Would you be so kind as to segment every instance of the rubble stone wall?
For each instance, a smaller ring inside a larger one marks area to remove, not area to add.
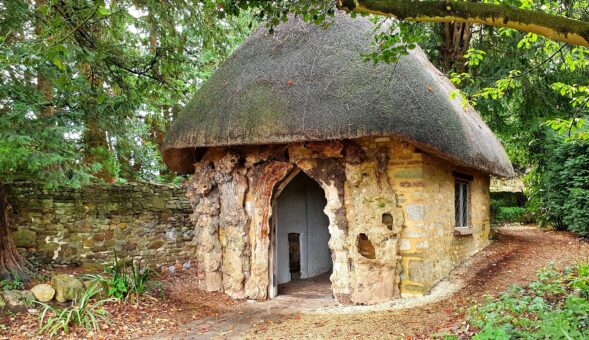
[[[165,264],[185,263],[195,256],[194,227],[189,218],[193,211],[187,198],[185,189],[180,186],[172,186],[143,183],[104,185],[92,185],[79,189],[64,189],[48,190],[30,183],[16,183],[7,186],[9,201],[12,205],[15,219],[13,236],[19,248],[31,256],[38,256],[44,261],[66,264],[97,265],[112,260],[115,252],[119,257],[129,256],[154,266]]]

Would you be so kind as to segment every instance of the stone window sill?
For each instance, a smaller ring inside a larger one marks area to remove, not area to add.
[[[457,236],[463,236],[472,235],[474,232],[474,228],[470,227],[458,227],[454,229],[454,235]]]

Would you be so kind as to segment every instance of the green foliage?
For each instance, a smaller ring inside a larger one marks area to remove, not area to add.
[[[102,172],[102,178],[118,178],[120,173],[120,165],[114,154],[110,152],[111,151],[104,147],[94,147],[90,149],[90,157],[95,161],[90,165],[93,173]]]
[[[528,221],[526,208],[520,207],[499,207],[495,216],[495,219],[499,222],[517,222],[524,223]]]
[[[78,301],[74,301],[71,306],[63,308],[53,306],[40,302],[34,302],[43,307],[39,317],[41,327],[38,333],[43,333],[47,332],[50,336],[54,336],[60,332],[67,333],[72,325],[79,325],[84,327],[87,332],[91,332],[99,333],[101,324],[110,322],[107,311],[101,306],[110,301],[115,301],[112,298],[96,300],[94,298],[98,293],[97,287],[90,287]]]
[[[109,277],[107,278],[97,274],[84,276],[88,279],[96,281],[107,287],[107,295],[118,300],[126,300],[133,299],[138,303],[141,295],[151,290],[159,291],[161,295],[163,291],[160,281],[154,279],[158,274],[150,268],[143,268],[140,261],[137,262],[131,261],[128,268],[126,261],[122,260],[115,256],[112,264],[105,270]]]
[[[497,195],[502,193],[496,193],[492,195],[490,207],[491,217],[494,222],[501,223],[532,223],[535,222],[527,208],[518,206],[517,197],[513,195]]]
[[[108,288],[108,295],[117,299],[124,299],[129,292],[129,286],[128,275],[126,270],[126,266],[125,261],[121,264],[116,254],[112,265],[105,271],[111,275],[107,282]]]
[[[543,225],[555,227],[561,229],[568,229],[585,236],[589,235],[589,185],[589,141],[579,140],[567,140],[562,136],[549,133],[546,138],[546,142],[538,145],[537,167],[528,177],[530,201],[529,205],[535,216]]]
[[[465,70],[444,69],[445,60],[436,59],[437,53],[431,53],[432,48],[425,49],[435,63],[450,76],[451,81],[460,87],[463,102],[474,104],[492,130],[498,135],[513,163],[520,169],[535,165],[535,154],[530,145],[537,142],[536,135],[548,126],[575,139],[589,139],[589,133],[581,128],[586,120],[585,116],[589,113],[588,79],[586,75],[589,70],[589,48],[557,43],[536,35],[504,28],[484,27],[473,25],[469,48],[464,56],[467,63]],[[547,1],[494,1],[517,7],[536,10],[557,15],[564,15],[561,2]],[[575,0],[567,3],[566,16],[583,20],[587,19],[587,0]],[[429,43],[443,50],[443,33]]]
[[[13,276],[12,278],[7,280],[1,279],[0,280],[0,286],[1,290],[20,290],[24,288],[24,284],[21,278],[17,276]]]
[[[475,306],[469,311],[468,318],[469,322],[480,330],[473,338],[478,339],[506,339],[517,338],[540,339],[577,339],[589,337],[589,271],[589,264],[583,263],[561,271],[551,266],[542,270],[538,274],[538,279],[525,288],[514,286],[507,292],[498,297],[488,297],[483,306]]]
[[[215,68],[249,32],[247,14],[227,17],[217,6],[219,1],[209,0],[195,2],[158,0],[102,2],[83,0],[48,1],[44,2],[9,1],[0,6],[0,69],[3,75],[0,79],[0,177],[2,181],[35,180],[50,186],[80,186],[92,180],[102,180],[104,175],[110,180],[116,180],[118,176],[128,180],[154,180],[167,181],[175,177],[165,171],[158,149],[162,143],[165,130],[179,109]]]
[[[392,21],[373,18],[373,20],[376,24],[371,51],[363,55],[364,60],[376,64],[380,62],[391,63],[397,63],[401,57],[409,54],[409,50],[414,49],[417,45],[417,43],[423,40],[420,34],[424,31],[418,29],[422,27],[411,23]]]
[[[148,291],[152,282],[152,278],[156,275],[156,272],[150,268],[141,268],[141,262],[137,262],[137,265],[133,261],[131,268],[130,283],[131,281],[130,291],[134,293],[137,298],[141,295]]]
[[[222,9],[221,15],[234,16],[238,16],[245,12],[251,14],[256,21],[262,23],[272,32],[275,26],[287,20],[289,14],[293,14],[302,17],[305,21],[317,24],[324,24],[328,17],[335,15],[335,2],[330,0],[304,1],[279,1],[235,0],[222,0],[215,1],[217,8]],[[354,12],[351,16],[355,16]]]

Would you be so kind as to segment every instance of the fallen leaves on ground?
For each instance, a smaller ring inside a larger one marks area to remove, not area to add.
[[[179,326],[194,320],[229,311],[240,303],[221,293],[210,293],[198,289],[198,281],[194,270],[187,270],[165,275],[159,278],[164,285],[165,295],[164,299],[149,295],[143,295],[138,303],[119,301],[106,303],[105,308],[110,314],[111,323],[102,326],[100,334],[87,334],[85,330],[79,327],[74,327],[66,334],[61,334],[55,339],[82,339],[86,338],[103,339],[127,339],[147,336],[162,332],[174,332]],[[45,339],[49,336],[45,334],[38,334],[39,324],[37,315],[33,315],[24,308],[15,312],[9,311],[0,312],[0,324],[5,326],[4,330],[0,329],[0,337],[6,337],[12,339]],[[45,274],[62,273],[81,273],[80,268],[57,268],[53,272]]]

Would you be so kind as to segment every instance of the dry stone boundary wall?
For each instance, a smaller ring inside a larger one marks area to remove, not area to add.
[[[116,251],[117,256],[127,256],[138,259],[151,266],[170,265],[189,265],[189,259],[195,257],[197,246],[193,243],[194,227],[190,220],[193,210],[187,198],[185,189],[180,186],[162,185],[147,183],[137,183],[106,185],[92,185],[79,189],[65,189],[47,190],[38,185],[30,183],[15,183],[8,186],[8,198],[13,207],[15,229],[12,234],[20,250],[27,253],[30,258],[37,257],[43,262],[96,266],[113,259]]]

